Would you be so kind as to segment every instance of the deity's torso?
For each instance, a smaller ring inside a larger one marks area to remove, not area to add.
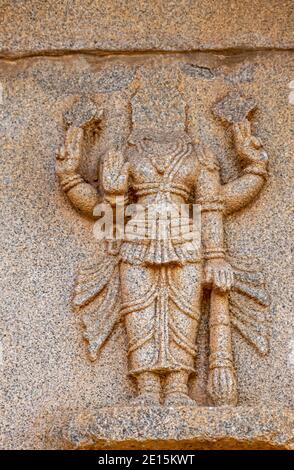
[[[165,194],[169,198],[176,203],[186,203],[193,191],[196,181],[200,166],[194,150],[191,145],[184,145],[175,150],[172,146],[169,154],[161,156],[154,154],[148,154],[148,152],[135,150],[129,152],[128,159],[130,166],[130,186],[133,191],[136,198],[136,202],[143,204],[151,204],[159,201],[159,194]]]
[[[128,237],[122,248],[122,256],[125,261],[142,263],[157,264],[195,262],[200,260],[199,247],[192,246],[182,235],[183,231],[190,232],[190,218],[184,220],[180,211],[182,205],[188,203],[195,186],[200,166],[192,146],[184,142],[179,145],[171,144],[166,154],[149,153],[141,149],[130,152],[128,159],[130,166],[130,188],[133,192],[134,202],[148,209],[148,213],[136,215],[136,223],[138,227],[138,236]],[[148,222],[148,234],[146,239],[147,227]],[[162,220],[166,217],[168,222]]]

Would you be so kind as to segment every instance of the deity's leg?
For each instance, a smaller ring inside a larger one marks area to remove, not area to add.
[[[130,402],[136,405],[160,405],[160,398],[161,386],[160,377],[158,374],[151,372],[143,372],[138,374],[136,378],[137,380],[138,396]]]
[[[164,403],[166,406],[177,405],[191,405],[196,406],[196,402],[188,396],[188,385],[189,373],[185,371],[175,371],[177,372],[172,372],[168,374],[166,378],[165,389],[165,398]]]
[[[167,282],[169,293],[169,354],[171,361],[171,367],[170,372],[166,374],[164,394],[164,405],[196,405],[195,401],[188,396],[188,381],[190,374],[194,371],[196,351],[196,340],[200,319],[202,292],[202,263],[187,263],[187,265],[169,268],[167,274]]]
[[[140,265],[133,265],[126,263],[122,263],[120,273],[123,299],[122,314],[124,315],[128,341],[129,373],[136,378],[138,389],[138,395],[132,402],[135,404],[159,404],[160,398],[161,383],[159,374],[156,366],[158,353],[157,338],[156,301],[158,287],[159,273],[159,269]]]

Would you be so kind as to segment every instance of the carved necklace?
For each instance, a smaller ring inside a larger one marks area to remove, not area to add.
[[[182,150],[183,145],[182,142],[178,142],[171,144],[169,151],[168,149],[168,154],[164,153],[165,154],[159,154],[150,150],[145,148],[144,144],[140,143],[141,150],[147,155],[151,162],[153,166],[159,174],[164,174],[169,167],[174,158],[179,155]]]

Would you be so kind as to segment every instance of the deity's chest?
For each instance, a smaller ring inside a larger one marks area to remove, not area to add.
[[[165,165],[161,164],[156,161],[156,156],[153,156],[137,152],[139,153],[132,153],[129,157],[131,181],[131,185],[137,186],[146,183],[156,183],[162,186],[169,183],[184,185],[187,189],[192,190],[199,171],[199,162],[194,152],[183,156],[182,158],[172,157],[171,158],[167,157],[167,161]]]

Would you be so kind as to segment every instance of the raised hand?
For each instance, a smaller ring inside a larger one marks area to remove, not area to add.
[[[56,156],[56,174],[59,176],[71,175],[76,173],[80,163],[81,153],[81,148],[83,136],[83,129],[76,127],[70,126],[66,133],[65,143],[60,149]]]
[[[111,149],[105,156],[103,163],[103,169],[102,180],[103,188],[106,193],[110,193],[114,194],[121,195],[127,192],[128,187],[128,183],[129,163],[125,162],[123,154],[121,150],[117,149]]]
[[[250,123],[247,119],[242,122],[233,125],[233,130],[235,145],[238,155],[247,163],[266,163],[268,160],[268,156],[266,152],[263,148],[261,140],[257,138],[251,134],[251,127]]]

